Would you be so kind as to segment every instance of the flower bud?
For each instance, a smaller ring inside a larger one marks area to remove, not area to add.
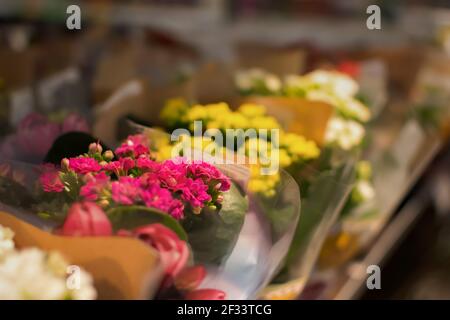
[[[67,236],[110,236],[112,233],[112,226],[108,218],[100,206],[92,202],[79,202],[73,204],[70,208],[61,230],[61,234]]]
[[[105,161],[101,161],[100,163],[99,161],[99,165],[104,166],[105,166],[109,163]]]
[[[101,208],[107,208],[105,207],[109,206],[110,203],[109,202],[107,199],[103,199],[98,202],[99,206],[103,207]]]
[[[63,158],[61,161],[61,168],[66,171],[70,169],[69,168],[70,162],[68,158]]]
[[[110,150],[108,150],[104,152],[103,156],[104,160],[109,161],[110,161],[114,159],[114,153]]]
[[[102,150],[102,146],[98,143],[94,143],[96,142],[89,144],[89,152],[90,154],[94,154],[101,153],[103,149]]]
[[[218,195],[217,198],[216,202],[220,204],[223,203],[224,199],[223,195]]]
[[[83,180],[86,184],[87,183],[91,181],[95,180],[95,178],[93,174],[89,172],[90,173],[88,173],[83,176]]]
[[[195,207],[192,209],[193,213],[197,215],[201,213],[202,208],[200,207]]]

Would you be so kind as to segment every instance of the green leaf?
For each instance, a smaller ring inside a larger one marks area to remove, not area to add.
[[[220,264],[232,251],[238,238],[241,229],[248,209],[248,199],[238,187],[233,184],[230,190],[223,194],[224,198],[223,204],[220,210],[203,210],[198,216],[192,213],[188,213],[182,225],[188,234],[190,244],[192,248],[195,262],[205,264],[211,263],[214,264]]]
[[[68,171],[70,172],[61,172],[60,174],[60,178],[64,185],[64,189],[67,195],[75,202],[78,198],[80,189],[82,185],[81,184],[76,173],[72,171]]]
[[[119,206],[111,209],[107,211],[108,216],[112,224],[115,231],[122,229],[130,230],[140,226],[156,223],[161,223],[175,232],[181,240],[187,241],[188,237],[179,222],[173,218],[168,214],[153,208],[142,206]]]

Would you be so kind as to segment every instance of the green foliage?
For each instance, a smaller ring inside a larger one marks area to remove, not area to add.
[[[110,209],[106,212],[113,226],[114,231],[121,229],[131,230],[137,227],[155,223],[159,223],[164,225],[174,231],[178,235],[181,240],[187,241],[188,237],[179,222],[166,213],[163,212],[156,209],[143,206],[121,206]]]
[[[205,263],[220,264],[231,252],[236,242],[243,224],[248,208],[248,199],[238,187],[233,184],[230,190],[224,193],[224,199],[222,207],[218,210],[204,210],[198,215],[191,213],[188,214],[183,222],[183,226],[187,233],[189,238],[189,244],[191,245],[196,263]]]

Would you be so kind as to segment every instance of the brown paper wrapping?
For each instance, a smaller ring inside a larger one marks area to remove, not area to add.
[[[77,265],[88,271],[94,277],[94,285],[99,295],[98,299],[144,299],[153,297],[163,276],[163,269],[156,251],[138,240],[132,238],[112,237],[62,237],[44,231],[5,212],[0,212],[0,224],[11,229],[15,232],[14,242],[18,248],[37,247],[43,250],[56,250],[65,256],[71,265]]]
[[[319,145],[323,145],[325,131],[329,120],[333,113],[333,107],[326,103],[322,102],[306,100],[302,98],[253,96],[243,99],[242,103],[249,102],[264,105],[267,109],[268,114],[275,117],[286,131],[296,133],[304,136],[309,139],[313,140]]]

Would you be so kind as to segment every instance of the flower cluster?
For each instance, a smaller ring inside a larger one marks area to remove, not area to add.
[[[297,134],[285,132],[274,117],[267,115],[265,106],[247,103],[240,106],[236,111],[232,111],[226,103],[221,103],[205,105],[195,105],[191,107],[186,103],[182,103],[177,99],[168,101],[161,115],[166,124],[176,123],[182,127],[193,130],[193,121],[201,121],[209,131],[218,130],[223,132],[227,129],[277,129],[279,133],[279,142],[272,141],[269,130],[265,136],[260,135],[256,137],[245,137],[245,143],[238,146],[233,145],[237,149],[231,150],[247,156],[255,155],[258,161],[251,169],[251,179],[249,186],[251,191],[270,195],[274,195],[274,188],[280,179],[277,173],[266,175],[258,174],[258,171],[273,153],[278,153],[280,167],[285,168],[317,158],[320,154],[320,150],[315,142]],[[203,150],[212,150],[217,153],[210,155],[221,157],[225,154],[226,148],[217,141],[206,136],[202,137],[192,137],[182,136],[177,144],[173,145],[167,140],[160,144],[157,156],[161,158],[169,158],[172,154],[172,147],[182,151],[187,146],[198,146]],[[169,112],[175,105],[177,112]],[[218,148],[211,148],[212,144],[217,144]],[[264,144],[264,148],[260,147]]]
[[[74,188],[69,185],[75,180],[79,186],[77,197],[84,200],[95,201],[103,207],[112,207],[120,205],[143,205],[160,210],[169,214],[176,219],[182,219],[187,208],[198,214],[204,207],[215,207],[221,204],[222,194],[230,189],[230,180],[215,167],[205,162],[188,162],[181,158],[160,162],[154,161],[147,146],[148,141],[144,135],[129,136],[114,152],[118,158],[114,161],[114,154],[109,150],[104,152],[99,144],[94,143],[89,146],[89,152],[82,156],[62,160],[60,171],[51,165],[44,166],[39,180],[44,191],[57,193],[66,191],[70,192]]]
[[[89,132],[89,127],[87,121],[79,115],[74,113],[64,116],[62,121],[53,120],[43,115],[36,113],[31,113],[21,120],[17,128],[16,132],[6,137],[0,145],[0,152],[4,158],[18,160],[34,161],[39,162],[43,159],[57,137],[67,132],[74,131]]]
[[[0,225],[0,300],[42,299],[45,300],[61,300],[65,299],[82,300],[90,300],[96,298],[96,292],[93,286],[93,280],[91,276],[82,269],[80,269],[79,278],[79,288],[71,290],[66,286],[67,274],[66,272],[69,265],[59,253],[55,252],[51,252],[47,253],[36,248],[29,248],[18,251],[14,249],[13,237],[14,233],[11,230]]]
[[[254,68],[249,70],[237,72],[235,78],[236,85],[242,94],[247,95],[252,94],[256,92],[260,95],[276,95],[280,93],[282,89],[282,81],[275,75],[264,70],[258,68]]]
[[[288,75],[282,82],[279,78],[280,87],[276,90],[268,91],[265,89],[261,90],[260,82],[265,82],[268,77],[266,73],[256,70],[239,71],[235,78],[236,85],[242,94],[247,95],[280,95],[290,97],[299,97],[315,101],[321,101],[329,104],[335,108],[335,115],[330,122],[326,134],[326,142],[331,145],[335,145],[345,150],[353,148],[360,145],[365,132],[364,128],[361,124],[370,120],[371,114],[367,106],[356,98],[359,88],[358,84],[347,73],[336,71],[317,70],[304,75]],[[344,127],[347,129],[336,130],[336,126]],[[271,78],[277,76],[271,75]]]

